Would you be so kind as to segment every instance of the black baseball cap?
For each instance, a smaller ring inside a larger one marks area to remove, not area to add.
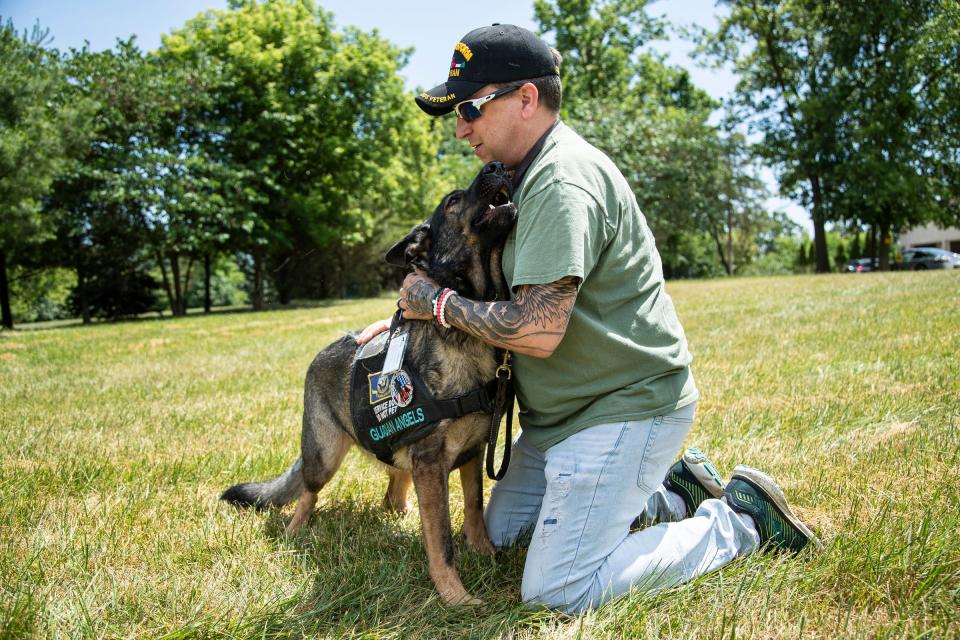
[[[455,104],[468,98],[487,84],[508,82],[560,74],[548,45],[529,30],[513,25],[495,23],[491,26],[478,28],[468,33],[455,45],[447,81],[418,95],[416,99],[417,105],[430,116],[439,116],[451,112]]]

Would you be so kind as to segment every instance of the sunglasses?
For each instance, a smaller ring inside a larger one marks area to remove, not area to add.
[[[480,107],[484,104],[513,91],[519,88],[520,84],[500,89],[492,93],[475,99],[462,101],[454,105],[453,109],[457,116],[467,122],[471,122],[477,119],[481,116],[481,112]]]

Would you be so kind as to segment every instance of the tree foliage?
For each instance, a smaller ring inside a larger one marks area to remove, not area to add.
[[[60,58],[44,46],[48,34],[37,25],[28,33],[19,34],[10,21],[0,25],[0,96],[0,307],[3,327],[13,328],[7,273],[8,267],[28,261],[37,244],[52,233],[52,226],[40,213],[40,202],[54,177],[68,165],[70,156],[85,131],[82,121],[86,116],[86,104],[64,101]]]
[[[84,101],[93,106],[90,120],[87,124],[87,140],[77,161],[58,175],[44,201],[44,215],[56,228],[56,240],[53,253],[59,265],[75,270],[78,284],[71,297],[73,307],[88,323],[93,316],[120,317],[139,313],[153,306],[156,282],[149,273],[150,255],[143,225],[143,213],[149,205],[150,195],[149,181],[151,132],[157,129],[162,115],[152,104],[159,92],[140,52],[132,40],[117,43],[116,50],[93,53],[86,49],[72,51],[64,67],[68,94],[72,100]]]
[[[956,172],[960,139],[956,134],[958,95],[956,91],[960,60],[960,13],[955,13],[952,33],[941,34],[943,2],[935,1],[896,2],[881,0],[864,5],[838,3],[825,6],[826,38],[837,69],[842,71],[836,83],[841,112],[833,190],[834,219],[875,226],[883,240],[879,256],[881,268],[887,268],[890,233],[925,222],[956,220],[958,184],[946,176]],[[932,39],[935,34],[954,38],[946,48]]]
[[[647,2],[638,0],[620,4],[602,0],[539,0],[534,7],[542,32],[551,33],[563,58],[564,113],[575,129],[607,153],[621,169],[633,189],[658,242],[666,273],[671,276],[715,275],[717,263],[730,275],[754,257],[760,231],[777,226],[761,205],[766,192],[756,175],[757,168],[745,157],[743,137],[730,135],[707,121],[716,103],[704,92],[693,85],[686,70],[664,64],[663,57],[646,47],[650,40],[665,37],[667,25],[647,14]]]
[[[153,291],[159,282],[174,316],[185,313],[199,265],[204,265],[206,289],[221,255],[237,256],[240,266],[249,266],[254,305],[262,308],[267,292],[283,303],[297,296],[320,297],[375,292],[388,274],[381,266],[386,243],[427,215],[441,194],[476,161],[456,151],[438,149],[443,124],[421,117],[397,74],[408,54],[375,35],[351,28],[335,30],[331,16],[307,0],[233,2],[228,10],[203,13],[166,38],[159,51],[144,55],[130,39],[105,52],[74,50],[62,58],[38,45],[34,54],[48,56],[43,65],[60,69],[52,80],[70,103],[89,105],[77,162],[54,165],[33,195],[31,217],[21,215],[18,235],[43,245],[47,261],[73,269],[78,274],[73,303],[84,318],[133,314],[154,305]]]
[[[47,309],[52,314],[57,307],[43,292],[74,285],[70,303],[84,318],[125,316],[159,308],[161,298],[175,316],[202,297],[208,309],[218,281],[220,300],[240,300],[235,279],[245,272],[256,309],[270,301],[372,294],[398,277],[381,262],[386,245],[428,214],[444,192],[470,181],[480,163],[454,136],[454,118],[426,118],[417,110],[398,73],[410,55],[376,34],[334,25],[333,17],[309,0],[233,0],[227,9],[204,12],[165,38],[159,50],[144,54],[131,38],[106,51],[72,50],[64,55],[47,47],[41,28],[20,35],[9,22],[0,29],[0,302],[3,325],[13,325],[8,269],[19,279],[13,290]],[[732,62],[742,77],[726,125],[711,124],[716,103],[648,45],[670,34],[670,25],[649,14],[649,0],[536,0],[534,18],[563,55],[564,119],[614,159],[629,181],[656,237],[668,276],[703,276],[808,269],[811,252],[782,214],[767,212],[758,161],[775,166],[784,189],[807,204],[814,221],[813,253],[818,272],[853,256],[884,254],[892,233],[922,221],[956,224],[960,200],[960,14],[956,1],[721,0],[731,10],[715,33],[701,35],[701,49],[714,60]],[[840,228],[852,231],[855,241],[835,240]]]
[[[267,265],[280,300],[285,302],[304,290],[329,295],[345,294],[353,266],[338,259],[350,248],[376,242],[381,231],[397,219],[409,222],[422,216],[436,195],[422,170],[435,151],[435,141],[405,91],[397,72],[408,54],[378,36],[350,28],[335,32],[331,16],[308,0],[272,2],[234,2],[229,11],[210,11],[189,21],[185,27],[164,38],[159,58],[181,64],[205,64],[219,69],[212,103],[204,116],[208,125],[225,133],[214,150],[218,157],[243,169],[252,178],[245,182],[257,195],[256,223],[243,248],[253,256],[256,283],[254,303],[262,306],[262,273]]]
[[[957,39],[938,40],[958,33],[956,1],[918,0],[861,3],[803,0],[722,0],[731,10],[715,33],[704,34],[702,49],[716,60],[731,62],[740,77],[736,97],[736,119],[750,123],[751,130],[763,135],[757,153],[778,168],[782,187],[798,196],[809,207],[814,226],[816,271],[830,270],[825,226],[828,221],[856,220],[879,226],[884,248],[890,245],[889,230],[942,217],[943,203],[954,197],[948,176],[955,172],[957,143],[955,93],[958,62]],[[886,265],[886,251],[882,251],[881,264]]]

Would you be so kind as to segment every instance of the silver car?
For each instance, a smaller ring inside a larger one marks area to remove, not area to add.
[[[901,261],[897,265],[898,269],[907,270],[942,269],[960,268],[960,254],[937,248],[923,247],[921,248],[912,248],[904,251]]]

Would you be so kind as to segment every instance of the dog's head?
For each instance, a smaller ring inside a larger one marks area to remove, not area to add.
[[[444,197],[428,220],[414,227],[409,234],[388,251],[385,261],[396,266],[414,266],[423,270],[441,286],[453,288],[466,297],[478,300],[506,299],[508,295],[502,274],[500,263],[503,246],[509,233],[516,221],[517,209],[512,200],[512,182],[501,162],[487,163],[467,190],[452,191]]]

